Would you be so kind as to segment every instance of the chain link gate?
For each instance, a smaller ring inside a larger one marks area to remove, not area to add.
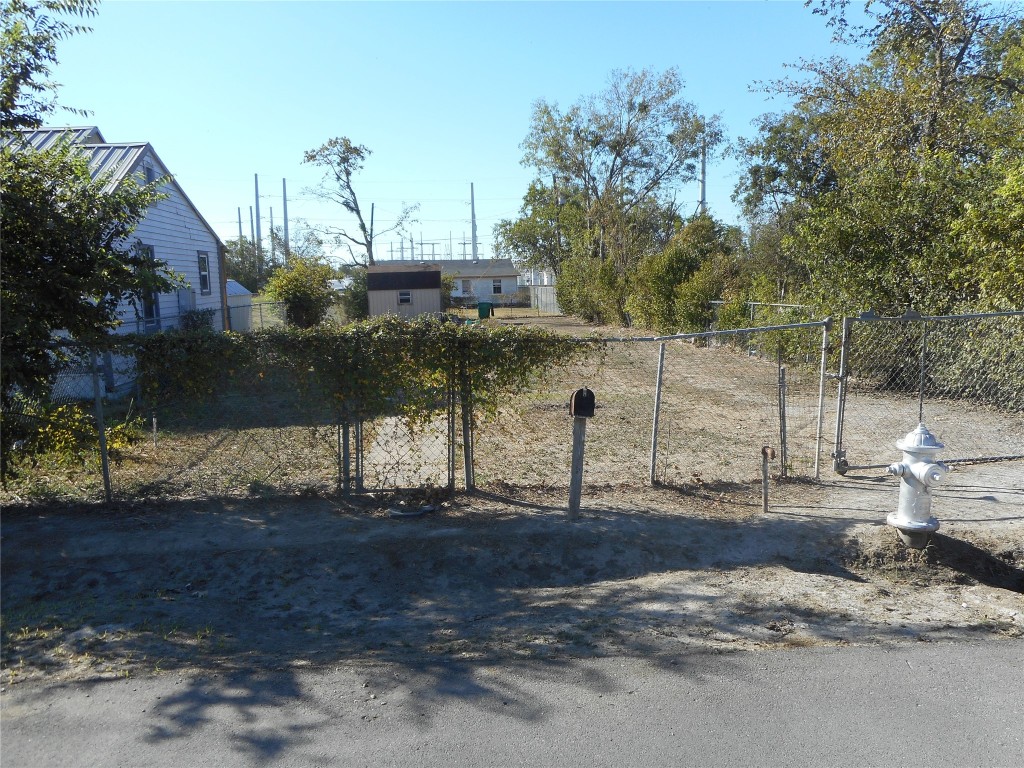
[[[894,441],[921,423],[926,423],[953,455],[945,463],[1024,459],[1024,311],[950,316],[923,316],[911,312],[899,317],[882,317],[870,312],[844,319],[837,375],[838,387],[833,467],[840,475],[852,470],[885,468],[892,461]]]

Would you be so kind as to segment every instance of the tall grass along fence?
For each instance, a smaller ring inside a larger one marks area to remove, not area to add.
[[[596,392],[597,409],[587,431],[585,483],[590,486],[637,486],[653,483],[756,494],[763,447],[775,448],[774,475],[812,480],[827,472],[886,464],[899,456],[892,443],[924,419],[956,459],[1020,456],[1022,449],[1024,312],[953,318],[851,318],[661,337],[575,340],[524,327],[472,327],[435,321],[407,323],[390,318],[344,329],[266,330],[249,334],[175,333],[116,339],[104,350],[76,349],[47,403],[16,399],[4,414],[5,498],[125,499],[350,493],[408,488],[533,488],[563,491],[569,484],[572,432],[568,396],[583,385]]]

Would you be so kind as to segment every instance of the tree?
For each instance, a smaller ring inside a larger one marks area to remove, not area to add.
[[[773,84],[771,88],[795,99],[791,113],[764,121],[759,139],[744,146],[749,171],[738,192],[749,212],[770,213],[783,231],[782,244],[789,258],[801,262],[811,279],[805,295],[833,314],[869,308],[892,314],[911,308],[936,314],[978,305],[995,292],[1020,305],[1024,296],[993,285],[977,246],[985,237],[964,236],[970,226],[978,236],[980,220],[967,214],[985,207],[1012,183],[1013,170],[1024,156],[1024,94],[1022,72],[1022,18],[971,0],[871,0],[865,9],[872,23],[866,27],[851,26],[844,18],[845,0],[818,2],[816,10],[829,16],[839,39],[867,46],[866,60],[852,65],[837,59],[801,64],[801,78]],[[1009,277],[1001,285],[1012,289]]]
[[[295,256],[273,273],[266,286],[266,294],[274,300],[285,304],[285,311],[288,322],[300,328],[309,328],[320,324],[326,317],[328,311],[336,299],[335,294],[327,281],[334,277],[334,272],[330,266],[316,261]]]
[[[55,96],[57,85],[49,79],[52,66],[57,63],[56,50],[58,42],[74,34],[90,31],[88,27],[74,23],[63,17],[89,18],[96,14],[98,0],[4,0],[0,6],[0,129],[4,133],[22,128],[31,128],[40,126],[44,117],[56,109]],[[80,110],[68,110],[83,115]]]
[[[511,255],[521,264],[552,269],[560,277],[559,302],[597,320],[622,320],[630,277],[640,260],[665,248],[679,224],[679,186],[694,179],[702,152],[714,154],[723,140],[718,118],[702,118],[681,95],[682,81],[674,69],[658,74],[649,70],[612,72],[606,91],[582,100],[565,111],[543,101],[535,103],[530,130],[523,144],[524,162],[539,174],[525,196],[519,219],[500,222],[495,231],[497,251]]]
[[[358,267],[347,272],[352,281],[340,294],[338,299],[347,320],[352,321],[362,320],[369,317],[368,287],[367,280],[367,268]]]
[[[304,152],[304,162],[323,168],[324,176],[320,186],[312,191],[321,198],[341,205],[343,209],[356,218],[356,230],[354,234],[346,227],[324,227],[324,233],[334,237],[337,243],[348,250],[353,262],[366,266],[375,264],[373,248],[375,240],[382,235],[395,231],[402,231],[418,207],[403,205],[402,210],[389,227],[379,231],[375,229],[374,208],[371,203],[368,222],[365,209],[360,203],[353,185],[353,178],[363,167],[365,160],[372,153],[366,146],[353,144],[347,137],[337,137],[329,140],[318,148]],[[362,249],[362,255],[353,252],[352,245]]]
[[[9,147],[0,148],[0,176],[4,181],[0,198],[0,239],[3,243],[3,273],[0,282],[3,309],[2,342],[2,391],[5,401],[17,390],[34,395],[43,395],[60,359],[49,348],[55,331],[64,330],[77,340],[96,340],[118,325],[118,306],[125,299],[137,305],[141,296],[173,289],[173,276],[134,244],[130,236],[150,205],[160,197],[157,184],[124,183],[107,192],[110,179],[105,175],[92,179],[86,157],[73,145],[65,141],[46,151]]]
[[[677,300],[677,290],[707,263],[712,274],[721,275],[720,263],[725,263],[733,250],[729,230],[706,214],[699,214],[690,219],[663,251],[644,258],[639,265],[632,281],[626,307],[637,325],[666,333],[679,332],[678,309],[682,306]],[[708,301],[720,298],[716,293]]]
[[[259,254],[254,242],[244,237],[240,239],[228,240],[225,244],[225,256],[226,278],[234,280],[253,293],[259,293],[265,282],[260,264]]]
[[[272,228],[269,234],[270,244],[257,249],[254,241],[244,237],[226,242],[226,277],[235,280],[254,293],[261,292],[273,271],[293,257],[314,261],[323,261],[326,257],[321,238],[302,219],[293,224],[295,232],[287,245],[284,240],[283,227],[279,225]]]

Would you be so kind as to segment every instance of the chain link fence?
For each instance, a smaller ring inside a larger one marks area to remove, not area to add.
[[[650,482],[676,486],[746,487],[759,478],[762,447],[774,446],[778,458],[773,470],[780,475],[814,477],[819,469],[822,416],[821,350],[826,322],[738,332],[730,331],[659,338],[613,340],[580,362],[541,378],[533,388],[510,399],[494,416],[482,422],[475,433],[474,458],[477,485],[520,485],[559,488],[569,486],[573,420],[567,411],[570,393],[585,386],[596,394],[596,412],[587,427],[584,480],[591,485],[640,485]]]
[[[134,381],[133,358],[115,346],[99,354],[73,346],[48,404],[16,399],[3,415],[4,440],[15,460],[5,467],[4,499],[88,499],[207,498],[468,487],[497,491],[515,486],[562,491],[569,487],[573,420],[567,411],[571,392],[584,386],[596,392],[597,408],[587,430],[584,481],[588,487],[635,487],[653,483],[757,495],[763,446],[775,448],[774,476],[817,479],[832,458],[835,470],[885,466],[898,456],[892,444],[922,420],[945,442],[950,460],[1010,458],[1024,455],[1024,313],[948,318],[850,318],[834,326],[828,321],[673,336],[577,342],[583,352],[571,362],[539,373],[528,387],[507,397],[492,412],[473,407],[474,393],[461,390],[454,371],[429,399],[432,410],[426,418],[404,419],[398,407],[371,413],[343,410],[284,371],[271,367],[219,394],[214,404],[201,398],[146,403]]]
[[[882,318],[869,313],[844,320],[838,378],[840,385],[834,457],[837,470],[883,468],[894,459],[893,443],[922,422],[947,446],[942,457],[947,462],[1024,458],[1024,311],[982,315]]]

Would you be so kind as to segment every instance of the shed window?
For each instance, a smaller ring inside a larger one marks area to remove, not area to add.
[[[497,295],[502,294],[502,283],[500,278],[498,279],[493,279],[492,284],[492,294]]]
[[[211,295],[211,287],[209,263],[209,257],[207,253],[203,252],[198,252],[198,263],[200,290],[201,295]]]
[[[412,305],[412,295],[410,290],[403,290],[398,292],[398,305]]]

